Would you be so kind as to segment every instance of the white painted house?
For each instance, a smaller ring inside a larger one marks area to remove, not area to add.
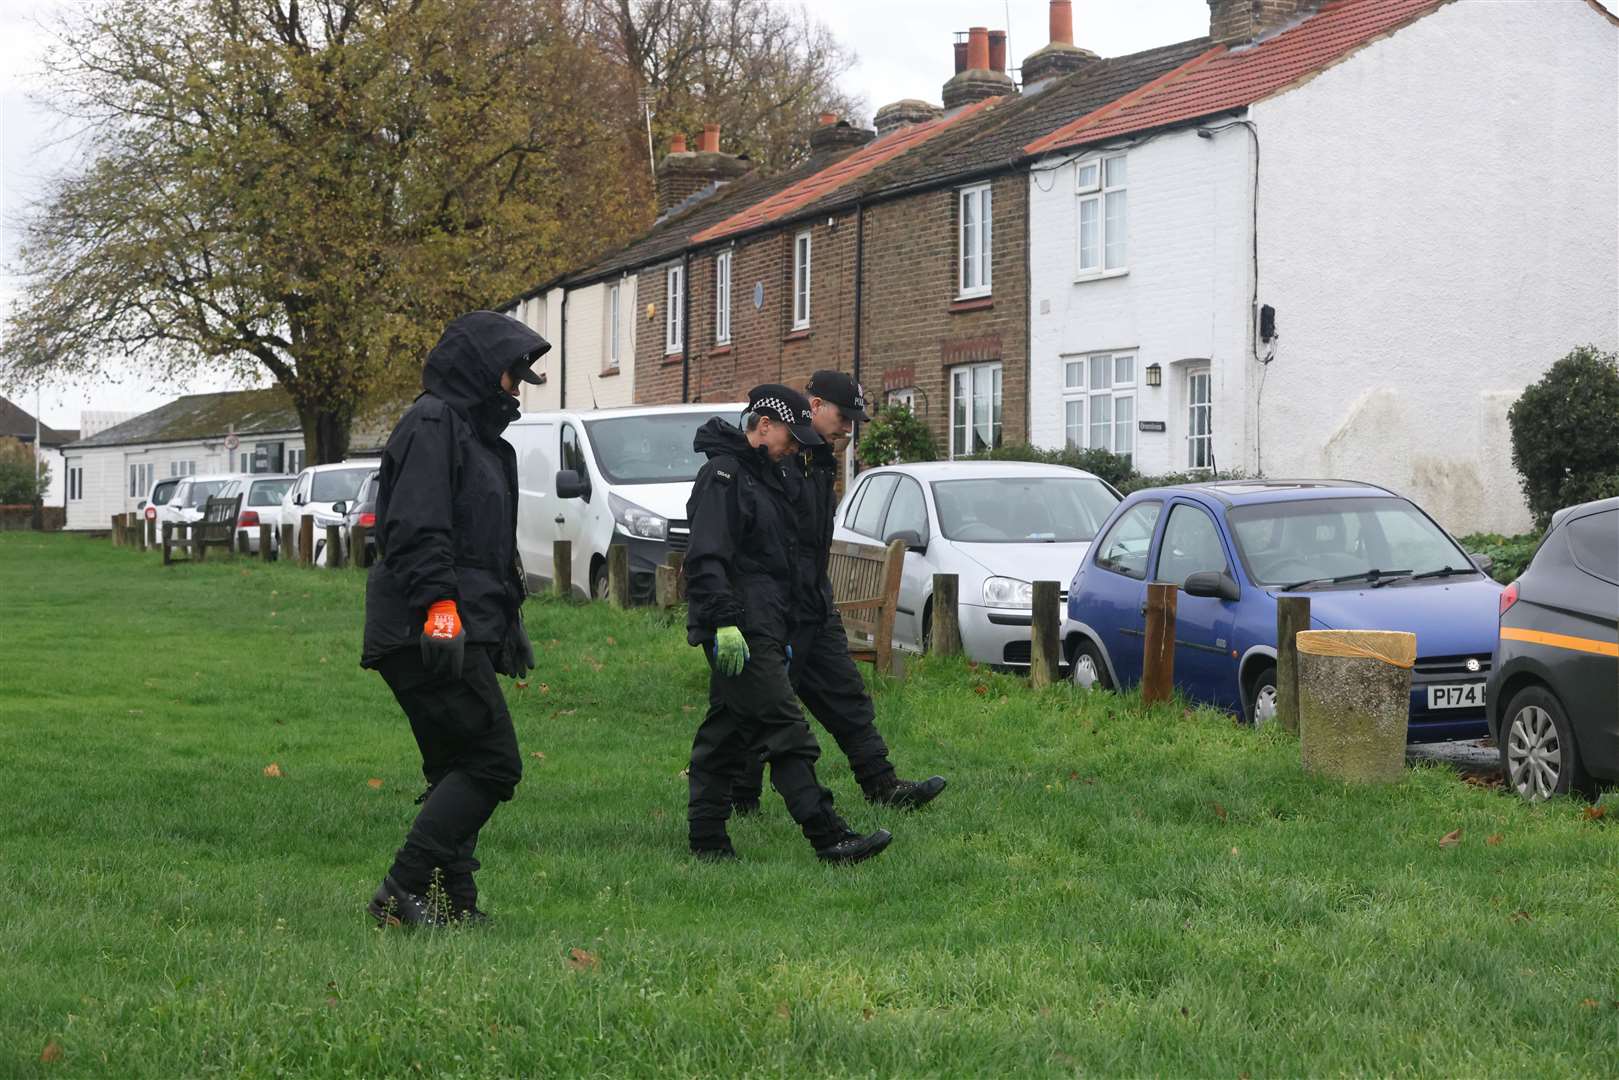
[[[159,478],[184,475],[250,472],[296,472],[304,466],[304,440],[296,411],[283,390],[269,389],[189,395],[62,447],[66,489],[66,530],[108,529],[112,515],[134,511]]]
[[[1411,496],[1455,531],[1520,531],[1530,524],[1510,459],[1507,407],[1574,345],[1619,348],[1619,22],[1591,0],[1343,0],[1319,6],[1301,2],[1292,18],[1214,48],[1155,85],[1035,142],[1030,194],[1030,438],[1039,445],[1105,446],[1130,452],[1143,473],[1224,468],[1275,476],[1334,476],[1382,483]],[[1252,11],[1244,0],[1211,0],[1215,30],[1230,26],[1233,10]]]
[[[587,409],[627,406],[634,403],[636,274],[626,273],[576,286],[554,282],[502,308],[503,313],[518,319],[550,341],[552,349],[533,369],[545,379],[541,385],[524,385],[521,400],[524,410]]]

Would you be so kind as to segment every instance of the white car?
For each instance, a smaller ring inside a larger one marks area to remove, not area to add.
[[[925,652],[930,623],[934,573],[956,574],[958,578],[958,614],[963,647],[969,659],[996,665],[1026,668],[1031,658],[1032,582],[1043,579],[1062,583],[1063,594],[1098,529],[1121,499],[1117,492],[1094,474],[1057,465],[990,461],[914,463],[882,467],[861,473],[837,509],[834,536],[840,540],[879,546],[900,538],[908,545],[895,622],[894,645],[906,651]]]
[[[553,541],[571,541],[571,578],[576,595],[600,599],[606,597],[608,548],[622,545],[629,549],[632,599],[651,600],[655,570],[671,551],[684,551],[690,539],[685,507],[695,476],[708,458],[692,449],[696,430],[715,416],[736,424],[745,408],[745,403],[701,404],[532,413],[515,420],[503,433],[517,453],[519,488],[517,544],[531,591],[546,587],[554,580]]]
[[[324,565],[325,530],[329,525],[343,525],[343,512],[334,509],[334,504],[343,503],[345,507],[355,498],[367,477],[377,470],[378,464],[375,459],[359,459],[338,463],[305,467],[288,488],[281,501],[281,521],[297,528],[303,515],[313,515],[315,565]]]
[[[264,524],[271,527],[272,552],[278,549],[282,500],[296,478],[290,474],[274,475],[257,474],[238,477],[230,482],[218,493],[223,497],[242,495],[237,528],[247,532],[249,552],[259,554],[259,527]]]
[[[180,478],[168,502],[159,508],[158,523],[166,522],[190,524],[203,520],[207,498],[220,495],[230,482],[239,478],[240,474],[214,474],[210,475],[193,475]]]
[[[137,503],[137,510],[141,512],[143,521],[155,522],[157,531],[160,532],[162,522],[178,520],[168,506],[183,477],[168,477],[156,481],[146,496]]]

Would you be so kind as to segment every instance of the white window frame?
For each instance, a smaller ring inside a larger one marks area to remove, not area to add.
[[[1075,163],[1076,190],[1075,278],[1080,281],[1128,274],[1128,170],[1126,154],[1103,154]],[[1095,228],[1094,262],[1087,264],[1084,231],[1084,223],[1087,206],[1092,214]],[[1111,195],[1121,208],[1116,225],[1107,213]],[[1118,162],[1119,182],[1110,184],[1110,166]],[[1118,251],[1117,261],[1110,265],[1110,245]]]
[[[1211,471],[1215,468],[1212,421],[1212,373],[1209,365],[1188,366],[1184,374],[1184,385],[1186,408],[1187,469],[1194,472]],[[1194,396],[1194,387],[1198,380],[1202,380],[1205,390],[1205,401],[1197,402]],[[1206,457],[1206,463],[1199,463],[1200,449]],[[1199,423],[1199,412],[1202,416],[1201,431]]]
[[[795,235],[793,243],[793,316],[792,330],[796,331],[810,328],[811,315],[812,234],[810,230],[802,230]]]
[[[719,253],[715,261],[715,345],[725,345],[731,342],[731,295],[732,251],[727,250]]]
[[[683,304],[684,296],[684,270],[682,266],[676,265],[668,268],[666,272],[666,339],[665,346],[666,354],[678,353],[684,350]]]
[[[607,286],[606,295],[606,321],[604,351],[604,369],[615,371],[620,367],[621,333],[621,283],[615,282]]]
[[[80,501],[83,497],[83,466],[76,466],[67,469],[68,477],[68,500],[73,501]]]
[[[972,437],[978,425],[976,407],[980,398],[979,374],[984,374],[987,381],[988,397],[989,447],[995,448],[998,435],[1004,437],[1004,407],[1002,391],[1003,366],[999,360],[985,363],[962,365],[950,369],[950,419],[949,428],[950,460],[960,456],[970,456],[973,452]],[[958,406],[962,400],[961,392],[964,382],[967,393],[966,408],[958,425]],[[1002,406],[1000,418],[996,417],[997,405]]]
[[[1065,445],[1077,449],[1097,448],[1134,459],[1139,360],[1134,350],[1123,351],[1069,356],[1064,357],[1063,397]],[[1106,433],[1099,441],[1093,428],[1102,399],[1107,399]],[[1117,405],[1122,401],[1128,401],[1128,416],[1121,431]],[[1079,413],[1078,439],[1071,419],[1075,411]],[[1128,365],[1128,379],[1121,379],[1121,362]]]
[[[965,299],[987,296],[992,293],[992,184],[983,184],[961,189],[958,193],[958,298]]]

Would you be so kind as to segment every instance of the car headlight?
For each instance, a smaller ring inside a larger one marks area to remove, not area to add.
[[[615,494],[609,493],[609,506],[618,528],[628,536],[657,540],[666,540],[668,523],[666,519]]]
[[[985,607],[1000,608],[1032,608],[1032,584],[1021,580],[1004,577],[990,577],[983,582],[983,602]]]

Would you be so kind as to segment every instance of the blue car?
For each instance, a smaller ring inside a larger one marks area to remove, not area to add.
[[[1470,555],[1419,507],[1384,488],[1350,482],[1257,480],[1217,482],[1144,490],[1127,497],[1104,524],[1069,586],[1068,604],[1071,632],[1065,644],[1072,677],[1080,687],[1109,689],[1138,683],[1142,677],[1147,583],[1168,581],[1179,585],[1174,668],[1175,684],[1189,697],[1230,710],[1258,726],[1274,718],[1276,697],[1276,597],[1283,593],[1309,596],[1313,629],[1409,630],[1417,635],[1418,659],[1412,677],[1410,739],[1416,742],[1486,735],[1485,688],[1495,647],[1500,586],[1486,574],[1488,559]]]

